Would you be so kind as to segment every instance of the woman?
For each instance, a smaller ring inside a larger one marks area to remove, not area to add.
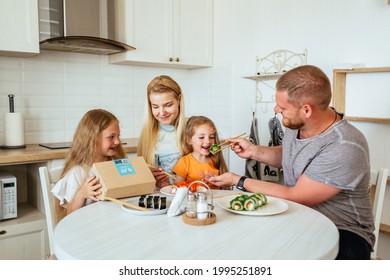
[[[162,172],[172,173],[172,170],[178,160],[183,154],[182,140],[185,127],[184,98],[180,86],[170,76],[162,75],[154,78],[149,84],[147,88],[147,106],[145,120],[138,143],[138,156],[143,156],[148,164],[157,167],[151,169],[156,180],[156,187],[160,188],[172,184],[167,175]]]

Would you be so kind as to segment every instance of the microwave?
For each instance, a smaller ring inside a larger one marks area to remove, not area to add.
[[[9,173],[4,171],[0,171],[0,220],[15,218],[17,217],[17,182],[16,177]]]

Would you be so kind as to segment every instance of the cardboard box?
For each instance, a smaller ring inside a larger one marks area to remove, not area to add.
[[[102,185],[102,194],[97,197],[102,200],[106,197],[120,198],[140,195],[145,194],[150,194],[154,192],[155,182],[155,178],[147,165],[143,157],[134,157],[130,158],[127,158],[101,162],[93,164],[93,173],[99,178]]]

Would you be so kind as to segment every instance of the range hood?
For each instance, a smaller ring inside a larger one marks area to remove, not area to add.
[[[105,55],[134,50],[135,48],[124,43],[119,42],[115,40],[115,7],[117,0],[39,0],[39,17],[40,39],[40,49],[49,50],[96,54],[101,54]]]

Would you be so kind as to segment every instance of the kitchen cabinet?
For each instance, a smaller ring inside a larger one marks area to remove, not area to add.
[[[213,52],[213,1],[211,0],[132,0],[118,0],[116,11],[116,35],[117,39],[135,47],[136,50],[129,52],[114,54],[109,56],[109,62],[114,63],[147,66],[156,66],[191,69],[196,68],[208,67],[212,66]]]
[[[27,57],[39,54],[39,30],[38,7],[38,0],[2,0],[0,3],[0,55],[4,56]]]
[[[48,243],[47,238],[45,216],[39,208],[41,199],[36,187],[38,178],[35,175],[36,166],[43,163],[36,163],[32,164],[22,164],[5,166],[1,165],[0,169],[8,172],[14,175],[17,179],[17,218],[0,220],[0,259],[16,260],[25,259],[45,259],[48,255]],[[7,152],[1,151],[0,158]]]
[[[5,220],[0,222],[0,259],[16,260],[21,259],[29,260],[34,259],[45,259],[48,255],[46,241],[47,243],[45,220],[45,215],[27,203],[18,204],[18,218],[16,219]]]

